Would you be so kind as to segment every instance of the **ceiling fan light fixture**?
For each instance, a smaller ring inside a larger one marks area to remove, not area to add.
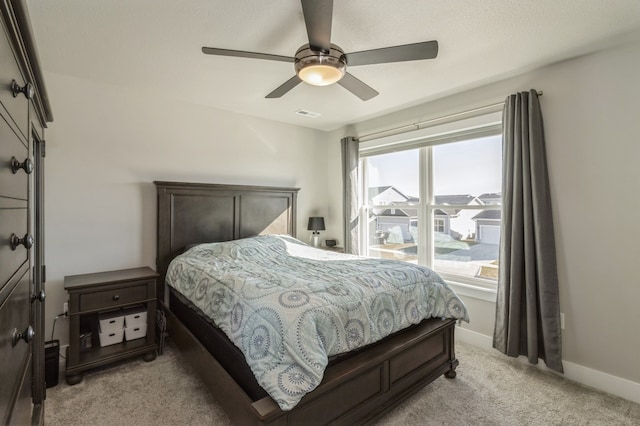
[[[339,81],[344,75],[344,70],[327,65],[309,65],[299,70],[298,75],[302,81],[308,84],[316,86],[325,86],[333,84]]]
[[[316,86],[325,86],[333,84],[337,82],[343,78],[346,72],[346,59],[342,50],[336,46],[332,45],[329,53],[312,50],[308,44],[301,47],[296,54],[294,64],[296,73],[301,80],[308,84]]]

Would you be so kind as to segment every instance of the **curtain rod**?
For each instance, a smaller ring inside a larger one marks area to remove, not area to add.
[[[414,130],[418,130],[424,125],[465,115],[489,109],[498,108],[496,107],[504,106],[504,101],[497,103],[488,105],[440,117],[405,125],[393,128],[366,134],[356,138],[359,142],[363,139],[371,138],[373,136],[390,133],[388,136],[399,134]],[[538,96],[542,96],[544,91],[537,91]]]

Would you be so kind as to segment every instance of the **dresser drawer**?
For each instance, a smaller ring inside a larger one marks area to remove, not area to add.
[[[149,298],[148,293],[149,281],[137,283],[128,283],[126,287],[119,286],[115,286],[111,289],[92,292],[86,292],[80,295],[80,311],[83,312],[95,310],[104,310],[132,303],[143,302]]]
[[[26,139],[28,134],[28,99],[21,93],[14,98],[11,88],[13,79],[23,88],[25,85],[25,81],[19,69],[9,42],[3,27],[0,36],[0,101],[10,116],[10,120],[14,122],[19,131],[22,133],[22,137]]]
[[[32,388],[32,381],[33,377],[31,365],[32,357],[28,355],[22,369],[23,373],[20,375],[21,379],[19,381],[20,387],[17,393],[16,400],[10,420],[7,424],[11,425],[27,425],[32,424],[32,411],[33,407]]]
[[[0,402],[12,401],[20,390],[20,386],[26,362],[29,355],[30,345],[21,340],[14,346],[12,341],[14,329],[21,333],[25,331],[29,325],[29,279],[28,268],[22,268],[23,275],[20,281],[10,293],[4,302],[0,302],[0,367],[0,384]],[[6,424],[9,414],[7,405],[0,404],[0,424]]]
[[[23,238],[27,232],[28,212],[26,201],[15,200],[0,198],[0,287],[4,285],[21,265],[28,260],[29,251],[25,247],[21,245],[12,250],[9,243],[11,234],[15,233],[19,238]]]
[[[25,200],[28,198],[28,175],[24,170],[20,169],[14,174],[11,167],[12,158],[15,157],[22,164],[27,158],[29,153],[27,148],[8,124],[4,116],[0,113],[0,196]]]

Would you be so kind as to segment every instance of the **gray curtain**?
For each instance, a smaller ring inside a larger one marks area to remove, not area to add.
[[[358,233],[359,209],[358,183],[359,181],[359,149],[357,140],[352,137],[346,137],[341,140],[343,184],[343,210],[344,232],[344,245],[345,253],[359,254]]]
[[[537,92],[533,90],[512,95],[506,99],[503,115],[503,209],[497,304],[493,347],[510,356],[526,355],[530,363],[537,364],[538,359],[543,359],[548,367],[563,373],[562,361],[560,315],[555,244],[549,188],[542,117]]]

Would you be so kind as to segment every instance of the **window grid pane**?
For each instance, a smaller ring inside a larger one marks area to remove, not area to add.
[[[481,286],[495,285],[497,279],[501,216],[501,136],[490,136],[430,147],[370,156],[363,159],[367,185],[366,204],[367,229],[365,245],[369,256],[418,263],[418,259],[447,278],[467,282],[478,282]]]

